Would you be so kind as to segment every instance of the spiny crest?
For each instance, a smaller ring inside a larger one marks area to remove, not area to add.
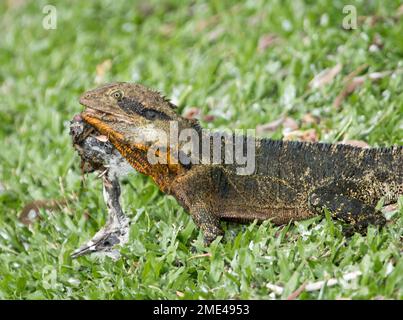
[[[176,105],[172,103],[171,99],[159,91],[148,87],[138,83],[135,83],[131,84],[126,82],[126,83],[123,84],[132,85],[133,85],[139,88],[142,90],[147,92],[156,98],[157,100],[160,99],[164,102],[173,110],[177,110],[177,106]]]
[[[177,107],[176,105],[172,103],[171,99],[165,95],[161,92],[160,91],[149,88],[142,85],[140,86],[142,86],[151,92],[157,95],[173,109],[177,109]],[[138,85],[140,85],[139,83]]]
[[[173,109],[177,109],[177,106],[171,102],[171,99],[160,93],[159,93],[165,102],[167,102],[169,106]]]

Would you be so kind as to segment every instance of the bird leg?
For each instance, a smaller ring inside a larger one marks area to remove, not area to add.
[[[119,201],[120,191],[120,185],[118,177],[114,176],[111,179],[107,174],[103,176],[103,195],[108,211],[108,220],[104,227],[97,232],[92,239],[73,252],[72,258],[76,258],[80,256],[92,253],[101,253],[111,257],[117,260],[120,256],[119,250],[115,249],[115,245],[122,245],[128,242],[129,234],[129,219],[124,214]]]

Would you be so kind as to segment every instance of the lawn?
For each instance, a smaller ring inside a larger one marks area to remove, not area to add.
[[[139,82],[159,90],[172,99],[183,114],[198,113],[204,128],[259,128],[260,135],[277,139],[285,137],[333,142],[353,140],[373,146],[403,145],[403,9],[400,1],[247,1],[237,3],[233,1],[142,1],[52,1],[57,13],[56,29],[45,29],[43,7],[50,1],[7,0],[0,3],[0,299],[266,299],[294,297],[300,299],[403,299],[403,197],[396,209],[385,212],[389,222],[383,230],[370,227],[366,236],[343,237],[340,223],[318,218],[282,226],[274,226],[269,223],[240,225],[224,223],[225,237],[204,248],[202,237],[188,214],[170,197],[164,196],[147,176],[133,175],[124,181],[122,200],[125,211],[132,220],[129,243],[122,248],[122,258],[117,261],[89,256],[71,260],[70,253],[95,233],[105,222],[106,210],[102,197],[101,180],[92,175],[87,176],[83,185],[78,156],[72,147],[68,131],[69,120],[82,109],[77,100],[81,93],[102,83],[117,81]],[[41,210],[41,219],[28,227],[18,221],[18,215],[26,203],[39,199],[65,199],[68,203],[59,210]],[[356,30],[342,29],[345,4],[355,4],[359,18]],[[338,279],[353,273],[353,279],[310,291],[297,289],[303,285],[334,278]]]

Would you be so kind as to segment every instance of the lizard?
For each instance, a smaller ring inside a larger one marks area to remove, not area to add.
[[[161,141],[172,135],[170,123],[176,123],[179,131],[189,129],[197,133],[196,139],[199,143],[205,134],[197,120],[184,118],[177,111],[177,107],[168,99],[156,91],[137,83],[115,82],[84,92],[78,101],[85,107],[80,114],[82,121],[106,137],[108,141],[137,172],[151,177],[163,193],[173,196],[190,215],[202,232],[206,246],[224,233],[220,223],[222,219],[239,222],[271,220],[273,224],[280,225],[321,215],[327,210],[333,218],[345,223],[344,231],[347,236],[356,232],[365,233],[369,224],[382,227],[387,221],[376,205],[382,199],[384,204],[395,203],[403,193],[403,146],[370,148],[363,148],[340,144],[287,141],[251,137],[255,149],[254,170],[249,174],[239,174],[235,163],[227,163],[222,155],[219,159],[209,163],[193,161],[180,161],[182,153],[190,153],[180,143],[163,148],[155,148]],[[155,163],[150,161],[150,154],[160,154],[167,160]],[[213,149],[214,139],[209,139],[209,148]],[[175,147],[180,150],[179,155],[174,153]],[[222,140],[219,149],[224,150]],[[192,144],[194,151],[198,144]]]

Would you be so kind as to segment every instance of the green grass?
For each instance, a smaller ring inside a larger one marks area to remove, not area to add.
[[[105,207],[102,200],[101,181],[92,176],[87,177],[85,188],[80,188],[81,178],[78,156],[73,151],[68,133],[68,121],[82,109],[77,100],[82,91],[95,87],[96,66],[110,58],[112,65],[102,81],[137,81],[162,91],[180,106],[181,113],[196,105],[205,114],[215,115],[214,121],[201,124],[211,128],[252,128],[286,115],[296,120],[303,130],[315,128],[321,141],[333,142],[348,139],[363,140],[374,146],[401,145],[403,140],[403,75],[386,76],[377,82],[367,81],[336,109],[331,104],[343,87],[343,79],[362,64],[369,64],[363,74],[403,68],[403,20],[388,18],[395,15],[401,1],[251,1],[236,3],[232,1],[191,2],[173,1],[160,3],[154,0],[150,6],[120,1],[53,1],[58,13],[57,30],[45,30],[42,26],[42,8],[49,1],[22,1],[22,5],[13,7],[14,0],[0,3],[0,211],[0,298],[73,299],[131,299],[200,298],[265,299],[274,297],[265,285],[269,283],[285,287],[283,299],[304,283],[315,282],[359,270],[364,274],[343,287],[339,285],[300,295],[300,299],[369,298],[403,299],[403,263],[402,252],[403,200],[391,216],[389,225],[379,232],[371,227],[366,236],[355,235],[350,240],[342,237],[339,223],[320,218],[279,227],[267,223],[242,225],[223,224],[226,234],[223,240],[204,249],[201,235],[188,215],[172,198],[162,195],[148,178],[133,174],[125,183],[122,198],[124,207],[133,222],[130,233],[130,241],[122,250],[123,258],[116,262],[106,258],[102,262],[90,256],[71,261],[71,251],[91,237],[105,222]],[[62,211],[42,212],[43,219],[29,228],[19,223],[17,217],[24,204],[35,199],[60,199],[75,199]],[[379,15],[386,18],[373,25],[364,22],[357,30],[348,31],[341,29],[343,5],[356,3],[359,16]],[[343,69],[332,82],[320,89],[309,91],[308,84],[315,74],[338,63],[343,63]],[[280,40],[262,52],[257,49],[260,36],[269,33],[276,34]],[[301,121],[307,112],[320,117],[320,124],[306,124]],[[382,39],[383,47],[377,51],[368,50],[376,34]],[[282,138],[280,128],[266,136]]]

